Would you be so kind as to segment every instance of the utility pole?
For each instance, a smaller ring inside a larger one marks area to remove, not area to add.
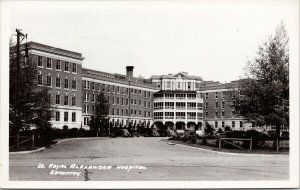
[[[20,112],[19,108],[20,106],[20,43],[24,38],[21,41],[20,38],[21,36],[25,36],[24,33],[23,35],[19,29],[16,29],[17,34],[16,55],[16,83],[15,102],[15,126],[14,133],[15,146],[16,150],[19,150],[19,138]],[[27,38],[27,35],[26,36]]]

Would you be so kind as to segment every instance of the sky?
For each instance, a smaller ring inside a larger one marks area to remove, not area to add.
[[[282,21],[286,26],[288,33],[295,27],[295,5],[295,1],[281,0],[274,1],[266,0],[238,0],[234,1],[226,0],[215,0],[209,1],[204,0],[200,1],[124,1],[60,2],[56,1],[48,2],[35,1],[27,3],[12,1],[10,8],[9,25],[10,34],[14,34],[16,28],[22,29],[23,33],[28,33],[28,40],[81,53],[85,58],[83,62],[83,67],[111,73],[125,74],[127,65],[134,66],[134,77],[142,76],[148,79],[152,75],[160,75],[184,71],[192,75],[200,76],[205,80],[227,82],[238,79],[244,75],[243,69],[246,65],[247,60],[253,60],[260,45],[267,39],[269,35],[274,34],[276,26]]]

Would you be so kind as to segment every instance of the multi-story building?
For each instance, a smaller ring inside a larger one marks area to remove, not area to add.
[[[223,84],[218,82],[208,81],[204,81],[201,85],[199,92],[202,94],[204,106],[204,118],[205,126],[209,124],[217,130],[220,128],[224,131],[225,127],[227,126],[234,130],[243,130],[248,129],[252,127],[251,123],[247,123],[243,118],[237,114],[232,106],[232,102],[230,98],[228,93],[226,93],[234,87],[234,83],[227,83]]]
[[[185,72],[180,72],[176,74],[160,75],[154,75],[149,79],[133,77],[133,66],[127,66],[126,75],[106,73],[104,72],[82,68],[82,62],[84,59],[80,53],[57,48],[33,42],[28,42],[28,52],[38,70],[37,81],[38,86],[46,86],[50,88],[49,93],[49,100],[53,109],[53,117],[51,121],[53,127],[58,128],[65,126],[69,128],[88,128],[88,124],[91,117],[95,112],[95,103],[97,95],[102,91],[107,98],[110,105],[109,115],[110,123],[117,126],[140,125],[150,127],[154,123],[159,128],[164,126],[171,129],[176,129],[179,133],[189,129],[198,132],[203,131],[207,123],[216,129],[220,128],[224,129],[227,126],[235,130],[243,130],[251,127],[251,123],[246,123],[244,119],[237,114],[232,106],[232,102],[226,93],[232,85],[232,83],[223,84],[218,82],[208,81],[203,81],[201,77],[197,76],[192,76]]]
[[[153,122],[153,93],[157,91],[149,79],[146,79],[133,77],[133,66],[127,66],[126,75],[107,73],[83,68],[82,73],[82,81],[83,87],[82,92],[82,119],[84,128],[88,128],[88,123],[95,111],[95,100],[97,95],[102,91],[108,100],[110,105],[109,116],[110,123],[116,126],[129,126],[130,122],[132,126],[143,125],[146,127],[150,127]]]
[[[190,130],[198,132],[202,131],[203,129],[202,125],[203,121],[203,100],[200,93],[196,92],[201,88],[202,78],[200,77],[187,75],[189,74],[185,72],[179,72],[181,73],[165,75],[157,76],[155,75],[151,77],[153,83],[159,91],[154,94],[154,98],[153,102],[154,106],[153,115],[154,121],[158,127],[166,126],[170,129],[175,129],[179,132],[182,132],[186,130]]]
[[[53,112],[53,117],[51,121],[53,127],[58,128],[63,128],[63,126],[68,126],[68,128],[80,128],[81,124],[81,111],[82,107],[81,102],[81,78],[82,62],[84,59],[81,53],[65,50],[34,42],[28,42],[28,53],[34,64],[36,64],[38,72],[37,79],[37,86],[46,86],[50,89],[49,92],[49,100],[51,104]]]

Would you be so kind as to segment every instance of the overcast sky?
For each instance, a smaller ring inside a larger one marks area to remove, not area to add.
[[[269,35],[274,33],[275,27],[283,20],[288,31],[293,29],[295,13],[294,8],[295,4],[290,1],[263,1],[247,1],[243,0],[237,1],[224,1],[150,1],[138,2],[134,1],[120,2],[114,1],[74,3],[70,1],[63,4],[57,1],[47,2],[34,2],[30,4],[14,3],[10,12],[10,30],[12,34],[17,27],[28,34],[28,40],[46,44],[52,46],[82,53],[85,58],[83,62],[83,67],[113,73],[125,74],[125,66],[130,65],[134,66],[134,76],[142,76],[148,78],[152,75],[158,75],[185,71],[192,75],[200,76],[205,80],[211,80],[223,82],[227,82],[238,79],[242,75],[247,59],[253,59],[259,46]]]

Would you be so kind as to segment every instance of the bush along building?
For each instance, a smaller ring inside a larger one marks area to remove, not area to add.
[[[117,74],[113,74],[87,69],[82,69],[82,81],[83,87],[82,92],[82,119],[84,128],[88,128],[89,122],[92,116],[95,112],[95,97],[101,92],[103,92],[108,101],[110,106],[109,111],[109,123],[114,126],[121,127],[128,127],[130,125],[134,127],[139,126],[150,127],[153,123],[153,93],[157,91],[149,79],[146,79],[133,77],[133,66],[127,66],[126,75]]]
[[[173,129],[179,132],[192,131],[203,134],[205,126],[210,125],[217,131],[220,127],[224,132],[226,125],[234,130],[244,130],[252,126],[245,122],[243,118],[238,116],[234,111],[231,100],[225,92],[231,89],[232,83],[223,84],[218,82],[208,81],[204,81],[200,76],[192,76],[185,72],[180,72],[176,74],[160,75],[154,75],[149,79],[139,78],[133,76],[133,66],[126,66],[126,75],[118,74],[114,74],[83,68],[82,65],[84,58],[81,53],[70,51],[41,44],[34,42],[27,43],[28,51],[34,62],[38,70],[37,81],[38,86],[46,86],[50,89],[48,94],[53,113],[51,121],[52,127],[62,129],[64,126],[70,128],[81,128],[89,129],[89,122],[95,113],[95,107],[96,97],[102,92],[109,102],[109,123],[114,126],[121,127],[135,126],[154,127],[161,129]]]
[[[37,80],[37,86],[45,86],[49,88],[48,96],[51,106],[53,115],[51,122],[53,128],[63,128],[65,125],[69,128],[81,128],[81,115],[82,111],[81,98],[82,93],[81,90],[81,82],[82,62],[84,58],[81,53],[65,50],[34,42],[27,43],[28,53],[31,57],[33,62],[36,66],[38,71]]]

